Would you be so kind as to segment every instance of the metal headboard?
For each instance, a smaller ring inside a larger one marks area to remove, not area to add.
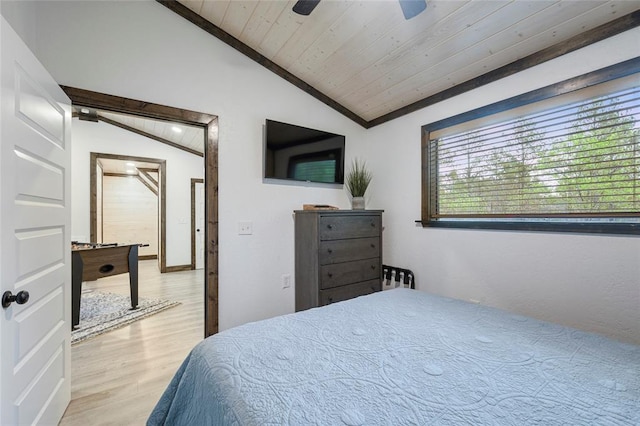
[[[383,289],[400,287],[401,283],[406,288],[415,289],[415,278],[414,274],[411,270],[387,265],[382,265],[382,271]]]

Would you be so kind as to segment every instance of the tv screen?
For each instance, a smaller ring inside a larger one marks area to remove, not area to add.
[[[344,180],[344,162],[345,136],[266,119],[265,133],[264,178],[285,179],[300,181],[342,184]]]

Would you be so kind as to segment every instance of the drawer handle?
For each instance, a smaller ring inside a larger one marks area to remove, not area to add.
[[[376,266],[375,265],[371,265],[371,269],[374,270],[376,269]]]
[[[375,225],[376,226],[374,222],[371,222],[371,227],[374,227],[375,229]]]
[[[327,252],[331,254],[332,253],[332,249],[329,248],[327,251],[329,251]]]
[[[332,273],[328,273],[328,277],[331,278],[333,277],[333,274]]]
[[[371,248],[375,248],[375,244],[371,244],[371,246],[370,244]]]
[[[327,227],[328,229],[332,229],[334,227],[330,224],[328,224]]]
[[[329,304],[333,302],[333,298],[331,296],[330,298],[329,296],[328,301]]]

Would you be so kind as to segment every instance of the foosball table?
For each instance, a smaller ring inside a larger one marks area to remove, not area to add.
[[[106,277],[125,273],[129,273],[131,304],[131,309],[136,309],[138,305],[138,247],[146,244],[116,244],[84,243],[72,242],[72,329],[79,325],[82,282],[87,281],[94,281]]]

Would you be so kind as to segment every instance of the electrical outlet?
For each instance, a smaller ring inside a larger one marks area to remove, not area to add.
[[[252,222],[248,221],[244,221],[242,222],[238,222],[238,234],[241,235],[251,235],[252,233],[252,229],[253,225]]]
[[[282,287],[283,289],[290,288],[291,286],[291,275],[289,274],[283,274],[282,277]]]

